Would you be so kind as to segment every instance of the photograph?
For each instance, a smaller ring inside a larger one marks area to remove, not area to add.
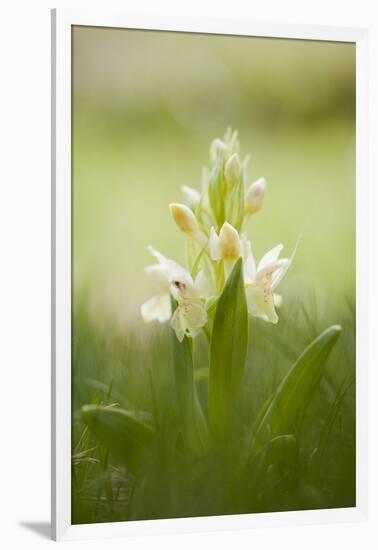
[[[114,522],[348,508],[356,507],[356,44],[350,42],[72,25],[71,50],[71,156],[72,259],[71,376],[71,524],[76,525]]]

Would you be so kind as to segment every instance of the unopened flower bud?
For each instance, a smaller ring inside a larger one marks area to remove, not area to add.
[[[198,227],[198,223],[194,214],[190,208],[187,205],[174,203],[169,205],[173,218],[179,228],[186,234],[191,235]]]
[[[227,147],[225,143],[220,139],[216,137],[211,144],[210,149],[210,156],[211,160],[215,161],[218,158],[223,159],[225,156],[227,152]]]
[[[247,190],[245,200],[245,208],[247,213],[252,214],[256,212],[261,209],[263,203],[266,186],[265,178],[262,177],[257,180],[251,184]]]
[[[239,156],[235,153],[227,160],[225,168],[225,179],[228,187],[231,189],[238,183],[240,176],[241,169],[240,166]]]
[[[203,246],[207,241],[206,235],[201,231],[198,225],[198,222],[194,214],[190,208],[183,204],[173,203],[169,205],[171,212],[173,218],[177,225],[184,233],[193,238]]]
[[[184,197],[185,203],[192,209],[196,207],[200,201],[201,197],[201,196],[200,192],[193,188],[189,186],[184,185],[182,186],[181,187],[182,193]]]
[[[227,222],[225,222],[222,227],[219,234],[219,245],[221,256],[224,260],[229,261],[236,261],[241,255],[241,244],[238,232],[232,225]]]

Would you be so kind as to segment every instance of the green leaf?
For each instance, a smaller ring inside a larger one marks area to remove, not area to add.
[[[309,345],[291,368],[277,389],[272,399],[264,412],[258,425],[254,439],[254,454],[260,450],[265,435],[268,429],[272,438],[292,432],[294,423],[298,415],[303,413],[315,392],[325,369],[327,359],[337,340],[341,330],[340,326],[335,325],[328,328]]]
[[[242,269],[242,258],[238,259],[227,281],[222,294],[219,299],[214,320],[210,354],[209,391],[209,421],[210,433],[216,442],[222,438],[226,439],[232,427],[233,418],[239,399],[239,388],[245,364],[248,339],[248,316]]]
[[[137,467],[139,455],[150,448],[153,438],[153,430],[151,426],[139,418],[138,413],[115,407],[108,407],[92,405],[87,405],[82,408],[82,415],[90,431],[95,435],[99,442],[107,448],[113,454],[133,468]]]
[[[192,451],[197,452],[206,444],[206,434],[207,428],[204,422],[202,410],[195,392],[193,359],[192,352],[192,340],[185,336],[182,342],[179,342],[173,330],[173,350],[177,407],[181,431],[184,445]]]

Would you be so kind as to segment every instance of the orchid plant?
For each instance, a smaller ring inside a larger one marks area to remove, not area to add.
[[[87,405],[81,410],[87,426],[100,442],[124,463],[134,476],[134,486],[144,491],[146,481],[142,466],[149,460],[159,465],[162,457],[172,456],[173,469],[203,462],[205,472],[208,464],[220,464],[220,481],[226,486],[225,511],[236,494],[243,497],[235,503],[236,509],[250,510],[250,499],[263,499],[271,478],[272,466],[284,463],[289,471],[297,454],[297,432],[295,428],[298,417],[303,414],[323,375],[327,358],[339,337],[339,325],[331,326],[314,339],[297,359],[254,417],[247,419],[247,429],[240,419],[240,405],[243,401],[242,387],[250,335],[249,319],[253,317],[267,323],[278,324],[278,310],[283,299],[277,289],[293,261],[295,250],[288,258],[281,258],[283,244],[278,244],[256,261],[251,243],[246,234],[247,225],[262,208],[266,189],[264,177],[245,185],[247,158],[241,160],[237,132],[228,130],[223,139],[216,138],[210,146],[210,165],[203,170],[202,190],[182,186],[184,203],[170,203],[170,211],[175,224],[186,237],[187,260],[185,267],[150,246],[149,251],[157,262],[144,269],[156,288],[155,294],[141,306],[141,315],[146,322],[170,323],[172,335],[174,384],[169,387],[169,404],[160,409],[152,379],[151,386],[153,413],[147,416],[142,412],[110,405]],[[205,372],[206,394],[200,398],[196,381],[197,345],[207,350],[201,357],[201,370]],[[150,479],[152,495],[158,470]],[[311,460],[317,451],[312,449]],[[173,500],[181,498],[178,493]],[[217,461],[208,460],[215,456]]]
[[[169,205],[173,219],[177,226],[187,236],[187,266],[183,267],[149,246],[149,250],[159,263],[145,268],[146,273],[156,285],[157,294],[142,305],[141,314],[145,321],[170,322],[180,343],[186,337],[194,338],[203,330],[211,339],[213,314],[216,304],[237,261],[241,258],[243,265],[243,276],[249,315],[273,323],[279,322],[276,310],[283,300],[275,291],[288,269],[294,256],[279,259],[283,246],[279,244],[263,256],[257,266],[250,242],[243,231],[252,217],[262,208],[266,186],[264,177],[245,186],[247,158],[241,161],[239,155],[240,149],[237,132],[229,129],[222,140],[217,137],[210,146],[210,167],[205,167],[201,192],[188,186],[181,187],[185,203],[173,203]],[[172,312],[171,299],[177,304],[176,310]]]

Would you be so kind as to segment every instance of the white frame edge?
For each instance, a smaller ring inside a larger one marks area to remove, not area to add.
[[[170,17],[161,18],[132,13],[71,10],[52,10],[52,215],[52,434],[52,485],[51,496],[52,518],[52,538],[56,540],[71,540],[120,537],[136,535],[267,527],[358,521],[368,518],[368,373],[369,369],[368,344],[368,235],[369,231],[368,206],[368,29],[226,20]],[[356,83],[357,87],[356,110],[356,158],[357,286],[357,482],[356,507],[352,508],[254,514],[79,525],[71,525],[71,29],[73,25],[143,29],[201,33],[356,42]]]

